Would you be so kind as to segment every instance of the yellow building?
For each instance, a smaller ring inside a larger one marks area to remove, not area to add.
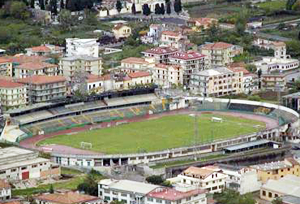
[[[4,57],[3,57],[1,58],[0,59],[0,75],[3,76],[8,76],[12,77],[12,69],[13,63],[12,65],[12,60]]]
[[[131,34],[131,29],[130,27],[123,24],[118,24],[114,26],[113,30],[112,30],[116,39],[125,38],[129,37]]]
[[[280,161],[256,165],[250,167],[254,169],[257,171],[258,179],[264,183],[271,179],[276,180],[282,178],[287,175],[294,175],[300,177],[300,165],[295,159],[291,158],[287,158],[283,161]]]

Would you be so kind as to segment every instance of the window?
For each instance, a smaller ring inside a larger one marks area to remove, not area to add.
[[[268,195],[269,198],[272,198],[272,192],[269,192]]]
[[[153,202],[153,198],[147,198],[148,201]]]
[[[266,191],[263,190],[262,193],[263,196],[266,196]]]

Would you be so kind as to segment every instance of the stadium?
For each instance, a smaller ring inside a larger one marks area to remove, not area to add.
[[[79,102],[59,102],[37,105],[26,109],[10,111],[6,118],[6,122],[1,135],[1,139],[18,144],[26,148],[36,149],[51,153],[52,160],[62,165],[69,166],[95,167],[147,163],[167,159],[217,151],[229,146],[248,142],[260,139],[265,139],[281,141],[294,139],[295,131],[298,124],[299,116],[297,112],[282,106],[260,102],[230,99],[177,96],[166,95],[156,92],[154,88],[135,91],[127,91],[102,95],[93,99]]]

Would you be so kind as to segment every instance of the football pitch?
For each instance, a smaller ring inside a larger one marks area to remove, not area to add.
[[[265,123],[259,121],[224,115],[207,113],[207,114],[201,113],[195,121],[194,115],[188,115],[180,114],[176,115],[164,116],[143,121],[130,123],[112,127],[76,133],[75,134],[61,135],[52,137],[39,142],[38,145],[44,145],[51,144],[64,145],[77,148],[81,148],[81,142],[85,142],[93,144],[91,150],[107,154],[130,153],[150,152],[173,148],[193,145],[213,141],[211,140],[223,139],[245,134],[256,132],[265,128]],[[213,117],[223,118],[223,122],[212,122],[211,119]]]

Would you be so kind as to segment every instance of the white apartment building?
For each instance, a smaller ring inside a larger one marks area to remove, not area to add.
[[[197,189],[190,189],[182,191],[173,188],[159,187],[147,194],[146,199],[146,204],[206,204],[207,202],[206,195],[206,191],[205,190]]]
[[[228,176],[226,179],[226,188],[229,188],[237,191],[241,194],[251,193],[257,191],[259,191],[262,184],[261,181],[258,181],[258,176],[256,171],[252,169],[244,167],[233,166],[231,165],[217,164],[218,168],[222,170],[222,172]]]
[[[206,190],[209,193],[220,193],[225,187],[225,182],[228,176],[221,172],[221,171],[218,167],[212,166],[208,166],[200,168],[196,167],[190,167],[184,171],[175,178],[171,179],[168,179],[176,186],[183,186],[187,187],[190,186],[197,187],[200,189]]]
[[[210,43],[200,46],[200,53],[206,56],[205,61],[205,65],[209,68],[224,66],[226,66],[232,63],[233,61],[233,57],[243,53],[243,48],[239,46],[226,43],[222,42],[218,42],[214,43]]]
[[[151,68],[153,76],[153,81],[155,84],[160,86],[164,88],[171,88],[172,85],[177,85],[175,86],[182,85],[183,83],[183,74],[184,72],[181,66],[175,65],[157,64],[152,68]]]
[[[148,68],[146,67],[150,66],[150,61],[149,63],[146,59],[142,58],[134,57],[128,57],[130,58],[126,58],[122,60],[121,61],[121,67],[124,68],[136,69],[138,70]]]
[[[4,201],[10,199],[11,199],[11,187],[10,185],[6,180],[0,179],[0,200]]]
[[[205,66],[204,67],[205,60],[205,56],[197,52],[193,51],[188,51],[186,52],[178,52],[169,57],[170,64],[177,65],[181,66],[184,72],[184,79],[183,84],[188,85],[190,82],[190,78],[193,72],[198,72],[204,70]]]
[[[11,79],[0,79],[0,93],[1,105],[4,111],[5,110],[6,110],[14,108],[18,108],[26,105],[27,103],[27,90],[25,85],[20,83],[15,82]]]
[[[85,73],[100,76],[102,75],[102,58],[97,57],[85,56],[71,56],[73,57],[69,57],[61,58],[59,64],[59,68],[62,72],[64,77],[66,77],[67,81],[72,81],[78,72],[80,75],[80,73],[85,72]]]
[[[23,149],[16,147],[9,147],[7,148],[0,149],[0,179],[13,180],[25,180],[35,178],[55,177],[60,175],[60,168],[58,165],[50,163],[50,159],[40,158],[38,156],[38,152],[30,151],[32,150]]]
[[[67,57],[78,56],[84,55],[94,57],[99,57],[99,45],[97,41],[97,39],[87,39],[71,38],[67,38],[66,41],[66,55]]]
[[[24,78],[36,75],[37,75],[56,76],[61,74],[58,65],[44,62],[26,62],[28,63],[23,63],[17,66],[15,66],[15,78]]]
[[[238,94],[243,92],[243,72],[241,71],[234,72],[229,69],[224,67],[219,67],[221,68],[210,69],[191,74],[190,86],[190,90],[195,93],[206,97],[213,96],[217,97],[222,96],[233,94]]]
[[[183,46],[183,44],[188,43],[190,42],[187,37],[187,36],[182,34],[181,32],[173,31],[162,31],[162,32],[160,40],[160,44],[163,46],[171,47],[177,49],[181,49]]]
[[[151,60],[156,63],[163,63],[168,64],[169,62],[169,57],[175,54],[178,50],[174,48],[168,47],[156,47],[147,50],[143,52],[142,53],[147,60]]]
[[[126,204],[144,204],[146,195],[155,189],[160,186],[145,183],[127,180],[122,180],[102,179],[98,184],[98,197],[102,197],[104,201],[109,203],[113,201],[118,201],[123,202]]]

